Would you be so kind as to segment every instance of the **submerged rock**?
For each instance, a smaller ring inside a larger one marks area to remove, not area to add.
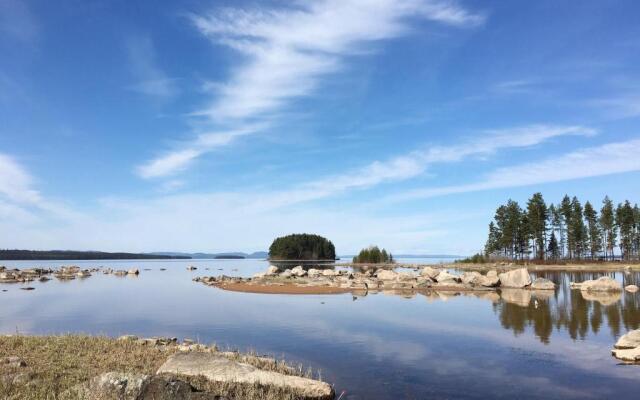
[[[252,385],[257,384],[278,387],[294,391],[307,399],[333,399],[334,395],[333,388],[327,383],[297,376],[287,375],[272,371],[261,370],[248,364],[233,361],[220,354],[212,353],[185,352],[173,354],[158,370],[156,374],[178,374],[191,377],[201,376],[212,382],[223,383],[247,384]]]
[[[503,287],[512,288],[523,288],[531,285],[531,279],[527,269],[525,268],[518,269],[499,274],[500,285]]]
[[[622,285],[617,281],[607,276],[603,276],[595,280],[588,280],[581,283],[576,283],[572,282],[569,286],[573,289],[579,289],[582,291],[591,291],[598,292],[605,291],[603,292],[612,291],[622,291]]]
[[[547,279],[543,278],[536,278],[531,285],[531,289],[538,290],[555,290],[556,285],[551,281]]]

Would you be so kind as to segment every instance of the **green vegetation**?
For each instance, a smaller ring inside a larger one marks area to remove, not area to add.
[[[336,260],[335,248],[332,242],[322,236],[311,234],[293,234],[275,239],[269,250],[269,259],[274,260]]]
[[[393,263],[394,261],[392,254],[387,252],[384,248],[381,250],[376,246],[371,246],[361,250],[357,256],[353,257],[353,263]]]
[[[487,257],[508,258],[515,260],[535,259],[540,260],[612,260],[619,258],[626,260],[640,260],[640,209],[637,204],[633,206],[628,200],[614,207],[614,203],[606,196],[599,213],[590,202],[586,202],[583,207],[578,198],[565,195],[560,203],[547,205],[540,193],[536,193],[528,201],[524,210],[516,201],[510,200],[496,210],[494,220],[489,225],[489,234],[484,253]],[[620,253],[619,257],[614,253],[617,248]]]
[[[489,262],[489,258],[484,255],[480,253],[477,253],[472,256],[459,260],[454,261],[458,263],[481,264]]]
[[[151,254],[121,253],[114,253],[90,251],[62,251],[58,250],[48,251],[18,250],[0,250],[0,260],[98,260],[121,259],[188,259],[192,257],[184,256],[174,256]]]

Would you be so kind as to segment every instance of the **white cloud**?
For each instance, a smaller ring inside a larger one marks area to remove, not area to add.
[[[612,118],[632,118],[640,116],[640,96],[634,95],[615,97],[591,101],[589,103],[592,107],[604,110],[607,115]]]
[[[164,99],[170,98],[176,95],[178,90],[175,79],[169,78],[157,64],[156,56],[156,52],[151,38],[145,36],[143,37],[130,37],[126,44],[131,70],[137,82],[129,87],[130,89],[148,96]]]
[[[640,139],[630,140],[631,141],[611,143],[596,147],[587,148],[545,160],[501,168],[489,174],[481,181],[469,184],[422,189],[391,197],[392,200],[406,200],[433,197],[452,194],[473,192],[477,191],[504,188],[525,186],[601,176],[627,172],[640,171],[640,158],[636,155],[640,154]]]
[[[215,100],[206,108],[192,113],[204,117],[211,123],[232,128],[272,118],[294,99],[312,94],[319,85],[321,78],[341,70],[347,57],[371,51],[369,45],[373,42],[408,34],[411,19],[424,19],[459,27],[476,25],[483,21],[484,17],[470,12],[451,1],[429,0],[325,0],[296,2],[294,6],[277,10],[228,8],[216,10],[206,15],[191,15],[191,19],[199,31],[217,43],[239,51],[244,57],[241,65],[233,71],[227,82],[208,86]],[[168,175],[185,168],[192,160],[220,146],[229,144],[241,135],[231,135],[213,147],[203,143],[200,137],[187,146],[190,150],[178,149],[148,163],[137,170],[146,178]]]
[[[30,174],[16,161],[12,157],[0,153],[0,195],[13,202],[25,204],[36,205],[40,203],[42,199],[38,191],[33,188],[33,180]]]

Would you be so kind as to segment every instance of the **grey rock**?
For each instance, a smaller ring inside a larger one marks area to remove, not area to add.
[[[531,285],[531,279],[527,269],[525,268],[520,268],[518,269],[499,274],[500,284],[502,287],[513,288],[523,288],[527,286]]]
[[[543,278],[536,278],[531,285],[531,289],[538,290],[554,290],[556,286],[553,282],[547,279]]]

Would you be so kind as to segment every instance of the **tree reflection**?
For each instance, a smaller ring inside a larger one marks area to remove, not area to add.
[[[588,279],[596,279],[604,273],[582,272],[570,273],[550,272],[536,274],[553,281],[560,286],[553,294],[549,293],[531,291],[528,296],[523,289],[521,294],[503,290],[501,301],[493,306],[503,327],[513,331],[516,336],[521,334],[530,326],[542,343],[549,343],[553,330],[566,330],[572,339],[584,339],[590,331],[594,334],[600,331],[604,321],[613,337],[617,337],[623,332],[640,327],[639,297],[630,293],[583,293],[579,290],[569,290],[569,281],[581,282]],[[638,282],[640,277],[639,273],[630,274],[610,273],[609,275],[622,281],[626,285]]]

